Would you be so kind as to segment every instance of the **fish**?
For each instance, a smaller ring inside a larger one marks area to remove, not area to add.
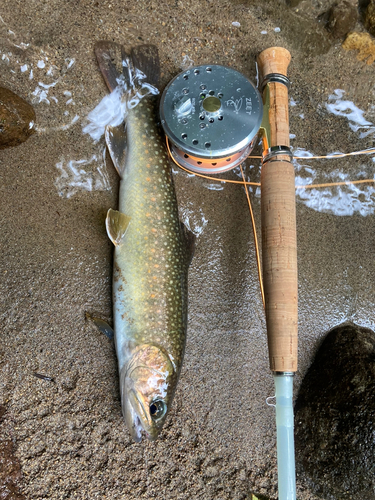
[[[188,270],[194,251],[195,237],[180,221],[170,162],[157,118],[156,110],[160,68],[158,50],[155,45],[138,45],[127,51],[122,45],[105,41],[96,43],[95,52],[101,72],[110,91],[119,93],[124,110],[124,123],[118,126],[107,126],[105,132],[106,144],[115,167],[120,177],[119,210],[109,209],[106,220],[107,233],[114,245],[113,276],[113,300],[114,334],[120,382],[122,414],[134,442],[140,442],[143,436],[152,442],[158,437],[164,424],[173,400],[183,361],[187,328]]]

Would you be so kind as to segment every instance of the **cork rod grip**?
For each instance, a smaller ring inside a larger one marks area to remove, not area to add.
[[[271,154],[262,165],[261,182],[262,246],[263,275],[270,367],[273,372],[295,372],[297,368],[298,319],[297,296],[298,290],[295,194],[295,185],[294,168],[288,155],[274,155]],[[275,146],[289,146],[288,88],[282,82],[272,82],[272,77],[267,85],[269,93],[269,112],[270,142],[266,144],[268,148]],[[264,80],[270,74],[286,75],[291,56],[286,49],[274,47],[263,51],[257,60]]]

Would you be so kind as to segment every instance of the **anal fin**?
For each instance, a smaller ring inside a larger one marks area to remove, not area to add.
[[[131,219],[131,218],[121,212],[109,209],[107,213],[106,224],[107,233],[109,237],[115,246],[120,246],[129,224]]]
[[[196,239],[197,239],[196,235],[190,230],[188,229],[182,221],[180,221],[181,230],[184,238],[185,240],[187,256],[188,261],[188,265],[190,265],[194,255]]]

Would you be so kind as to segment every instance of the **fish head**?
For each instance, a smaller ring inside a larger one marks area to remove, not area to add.
[[[138,442],[142,441],[142,431],[151,442],[157,438],[164,424],[173,397],[176,384],[176,372],[170,357],[163,347],[147,344],[138,346],[129,361],[124,367],[120,377],[122,410],[125,421],[134,441]]]

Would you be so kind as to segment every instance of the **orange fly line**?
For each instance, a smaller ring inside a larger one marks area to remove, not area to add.
[[[239,181],[227,179],[220,179],[191,171],[182,166],[176,161],[171,153],[168,138],[166,138],[167,149],[170,157],[177,166],[186,172],[205,179],[212,180],[216,182],[222,182],[227,183],[240,184],[244,186],[250,213],[252,224],[254,239],[258,273],[263,306],[265,307],[265,302],[263,282],[261,268],[261,264],[259,248],[257,235],[255,221],[250,198],[247,187],[248,185],[260,187],[261,183],[250,182],[246,181],[241,164],[240,167],[241,173],[243,181]],[[342,158],[348,156],[371,154],[375,154],[375,148],[374,148],[348,153],[342,153],[320,156],[306,156],[301,157],[295,156],[294,159],[301,159],[305,160],[318,159],[329,159]],[[313,184],[301,186],[296,186],[296,189],[308,189],[328,187],[354,184],[375,183],[375,178],[353,181],[344,181],[332,183]],[[262,156],[248,156],[248,158],[257,159],[262,159]]]

